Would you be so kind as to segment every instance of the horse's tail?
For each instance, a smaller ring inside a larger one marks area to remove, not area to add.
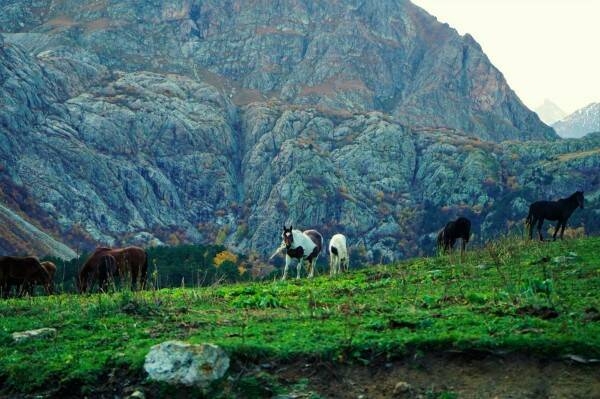
[[[327,249],[325,248],[325,244],[323,235],[319,233],[321,242],[321,253],[322,251],[325,255],[327,253]]]
[[[140,279],[140,283],[141,289],[145,289],[147,278],[149,263],[149,256],[148,251],[144,250],[145,259],[142,268]]]
[[[533,221],[533,213],[531,208],[530,206],[528,216],[526,217],[525,224],[527,226],[531,226],[531,225]]]

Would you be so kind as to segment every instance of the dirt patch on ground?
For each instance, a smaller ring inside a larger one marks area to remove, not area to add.
[[[291,362],[269,362],[259,363],[233,362],[229,377],[207,394],[197,389],[181,387],[166,387],[147,381],[143,373],[124,370],[114,370],[94,387],[87,385],[82,393],[82,386],[76,383],[53,390],[30,395],[0,394],[0,398],[128,398],[135,392],[143,393],[146,399],[202,397],[217,398],[270,398],[285,399],[316,398],[355,399],[410,398],[435,399],[472,398],[600,398],[600,363],[583,364],[581,358],[557,360],[544,359],[517,354],[500,355],[476,352],[445,352],[432,354],[415,354],[402,359],[372,361],[368,364],[341,363],[324,360],[304,359]]]
[[[506,355],[502,356],[485,354],[444,353],[442,354],[418,355],[404,359],[363,366],[353,365],[334,365],[330,363],[296,365],[296,371],[288,367],[275,373],[284,381],[291,385],[301,375],[308,380],[307,390],[296,394],[314,393],[326,398],[363,398],[367,399],[392,398],[530,398],[600,398],[600,364],[582,364],[567,360],[549,360],[529,357],[521,355]]]

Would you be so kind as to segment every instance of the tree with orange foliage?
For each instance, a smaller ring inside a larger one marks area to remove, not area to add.
[[[215,266],[217,268],[221,266],[225,261],[229,261],[233,263],[237,263],[238,257],[234,254],[227,250],[223,250],[225,251],[220,252],[214,257],[213,262]]]

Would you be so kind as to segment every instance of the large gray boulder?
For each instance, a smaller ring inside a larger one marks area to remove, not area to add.
[[[210,344],[193,345],[182,341],[166,341],[151,348],[150,352],[146,355],[144,367],[151,380],[166,382],[170,384],[180,384],[188,386],[208,387],[210,383],[223,377],[229,367],[229,357],[220,347]]]

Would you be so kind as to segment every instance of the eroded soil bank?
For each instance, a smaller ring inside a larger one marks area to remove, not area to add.
[[[594,398],[600,398],[600,364],[582,364],[569,360],[551,360],[511,354],[502,356],[480,354],[445,353],[441,354],[418,355],[406,359],[367,366],[323,365],[311,372],[305,367],[303,372],[309,380],[309,385],[312,391],[326,398],[356,398],[361,397],[372,399],[397,397],[408,398]],[[293,377],[293,371],[279,373],[283,379],[289,373],[289,378]]]
[[[146,399],[203,397],[216,398],[268,398],[287,399],[304,398],[367,399],[400,398],[445,399],[460,398],[600,398],[600,363],[584,363],[570,359],[549,359],[516,354],[501,355],[485,353],[444,352],[426,354],[420,353],[392,361],[378,360],[362,364],[326,360],[304,359],[291,362],[269,362],[259,363],[233,362],[229,378],[207,394],[195,389],[157,385],[146,380],[144,375],[125,370],[112,370],[94,387],[72,384],[29,395],[1,393],[0,398],[128,398],[142,393]]]

